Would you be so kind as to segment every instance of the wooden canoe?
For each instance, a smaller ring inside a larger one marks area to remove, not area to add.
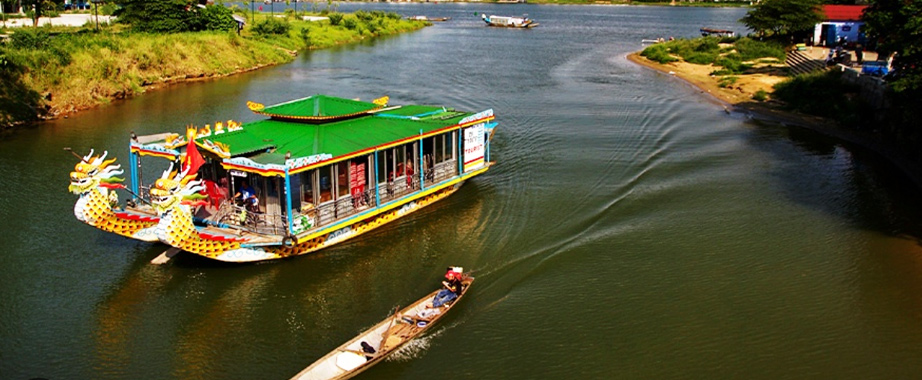
[[[446,314],[467,292],[474,278],[465,273],[462,277],[462,292],[454,301],[436,308],[430,307],[433,299],[440,289],[429,294],[365,331],[321,358],[290,379],[295,380],[348,379],[360,373],[381,361],[407,343],[427,330]],[[376,352],[372,355],[362,351],[363,342],[373,347]]]

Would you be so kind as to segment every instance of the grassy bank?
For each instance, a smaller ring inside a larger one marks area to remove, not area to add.
[[[51,118],[108,103],[115,99],[137,95],[156,85],[180,81],[223,76],[290,61],[297,51],[335,46],[377,36],[390,35],[422,28],[426,23],[399,19],[400,15],[370,12],[357,12],[357,14],[330,14],[335,21],[307,22],[292,18],[286,19],[259,17],[240,35],[232,32],[204,32],[165,34],[133,33],[117,26],[106,28],[97,33],[88,28],[77,29],[47,28],[13,30],[11,41],[0,48],[0,120],[0,128],[46,118]]]

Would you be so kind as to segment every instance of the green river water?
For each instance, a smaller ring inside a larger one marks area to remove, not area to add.
[[[464,265],[477,279],[466,298],[432,331],[359,377],[365,379],[421,379],[447,376],[456,379],[907,379],[922,376],[922,207],[918,192],[899,172],[866,151],[801,129],[751,122],[745,115],[725,113],[720,105],[683,82],[627,62],[626,54],[641,49],[641,39],[696,36],[699,27],[744,30],[737,22],[746,9],[458,4],[343,4],[339,10],[384,9],[408,15],[450,16],[454,19],[413,33],[335,49],[301,54],[293,63],[214,81],[177,85],[60,120],[3,134],[0,148],[0,379],[287,379],[336,346],[437,286],[446,265]],[[361,237],[308,256],[258,264],[228,265],[182,254],[162,267],[148,263],[166,248],[104,233],[78,222],[73,215],[74,195],[67,193],[68,175],[77,160],[61,148],[107,150],[127,166],[129,132],[155,133],[222,120],[255,120],[244,102],[277,103],[318,93],[366,100],[389,94],[393,104],[419,103],[440,104],[473,111],[494,108],[499,124],[490,152],[497,165],[442,202]],[[488,29],[475,13],[528,16],[542,24],[533,30]]]

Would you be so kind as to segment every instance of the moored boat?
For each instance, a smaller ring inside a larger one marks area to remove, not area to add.
[[[433,301],[440,290],[432,292],[338,347],[303,370],[290,379],[298,380],[348,379],[370,368],[430,328],[439,320],[466,294],[474,278],[467,274],[461,274],[462,287],[460,296],[440,306],[434,306]],[[464,271],[460,268],[454,268],[459,273]]]
[[[438,22],[442,22],[447,21],[451,19],[451,17],[430,17],[422,15],[418,15],[414,16],[411,16],[407,17],[408,20],[423,21]]]
[[[467,180],[491,168],[489,144],[495,125],[493,111],[466,112],[440,106],[411,105],[389,106],[387,97],[368,102],[318,95],[272,106],[248,102],[248,108],[265,119],[247,123],[230,121],[186,129],[186,134],[170,133],[131,137],[129,158],[130,180],[126,187],[115,175],[123,173],[113,160],[89,155],[81,159],[71,176],[71,191],[82,195],[74,209],[78,219],[101,229],[145,241],[159,241],[182,250],[221,261],[246,262],[280,258],[310,253],[362,234],[433,203],[455,192]],[[149,165],[166,169],[158,179],[145,183],[141,174],[152,170]],[[123,207],[115,197],[115,188],[124,188],[132,197]]]
[[[531,28],[540,25],[527,17],[512,17],[491,15],[489,16],[482,14],[481,16],[488,26],[522,28]]]

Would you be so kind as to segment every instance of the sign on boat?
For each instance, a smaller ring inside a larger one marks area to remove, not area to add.
[[[449,196],[467,180],[490,169],[490,143],[496,123],[492,108],[481,112],[465,112],[442,106],[414,105],[389,105],[386,97],[367,102],[322,95],[313,96],[270,106],[248,101],[249,110],[266,118],[244,124],[230,120],[199,128],[187,127],[184,134],[170,133],[130,137],[129,185],[122,184],[124,170],[105,154],[83,156],[71,174],[70,190],[79,196],[73,212],[78,219],[101,230],[144,241],[159,241],[179,249],[219,261],[246,262],[281,258],[309,253],[355,237]],[[142,176],[142,164],[170,165],[160,177],[146,183]],[[123,189],[131,195],[124,205],[119,203],[117,189]]]

